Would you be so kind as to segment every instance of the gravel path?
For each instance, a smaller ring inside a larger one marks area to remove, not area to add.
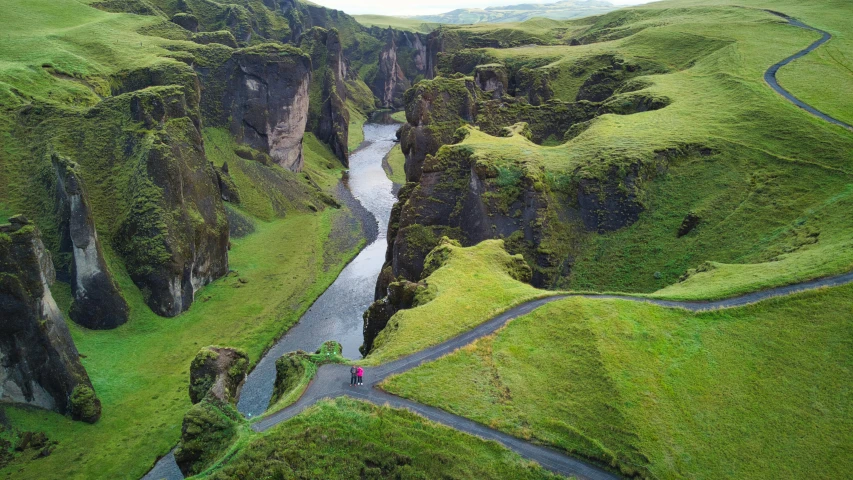
[[[824,120],[851,130],[853,130],[853,126],[824,113],[800,100],[781,86],[777,82],[776,74],[780,68],[802,57],[811,52],[830,40],[833,37],[828,32],[809,26],[797,20],[782,13],[770,10],[766,10],[770,13],[783,18],[788,21],[790,25],[808,30],[814,31],[823,34],[821,38],[804,49],[772,66],[765,72],[764,77],[765,81],[776,91],[792,103],[814,115]]]

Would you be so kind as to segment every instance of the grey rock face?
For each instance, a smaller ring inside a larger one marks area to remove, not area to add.
[[[379,56],[379,68],[373,90],[382,107],[391,108],[398,108],[403,105],[402,98],[404,92],[411,87],[411,84],[397,60],[397,45],[395,40],[393,31],[389,30],[386,36],[387,37],[386,44]]]
[[[199,69],[205,94],[203,102],[212,102],[218,107],[219,117],[213,119],[215,123],[226,125],[237,140],[259,150],[267,152],[277,164],[292,171],[301,171],[303,164],[302,141],[308,118],[311,63],[309,58],[293,48],[267,44],[234,51],[230,58],[218,67]]]
[[[327,144],[344,165],[348,165],[348,144],[349,114],[346,104],[348,93],[346,84],[347,70],[339,34],[336,30],[329,30],[319,27],[315,27],[303,33],[299,44],[300,48],[310,56],[313,69],[310,88],[311,98],[322,100],[316,104],[309,104],[308,129],[314,133],[318,139]]]
[[[128,307],[106,264],[87,197],[80,179],[76,171],[77,167],[73,162],[54,154],[52,160],[57,178],[57,202],[60,220],[60,249],[64,251],[70,250],[73,256],[71,282],[74,299],[69,316],[77,323],[90,329],[110,329],[124,324],[128,319]]]
[[[485,92],[491,92],[492,98],[497,99],[501,98],[507,91],[508,85],[508,75],[504,66],[500,65],[486,65],[475,68],[475,81],[479,88]]]
[[[23,218],[15,217],[10,225],[0,225],[0,401],[30,405],[56,411],[64,414],[72,411],[72,394],[78,386],[92,387],[63,317],[48,288],[56,280],[52,261],[39,236],[38,230]]]

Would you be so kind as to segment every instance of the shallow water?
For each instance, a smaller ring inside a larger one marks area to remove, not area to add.
[[[363,342],[362,328],[363,324],[362,315],[374,299],[375,283],[384,261],[388,219],[396,198],[392,191],[393,185],[382,168],[382,160],[394,145],[395,134],[399,124],[368,123],[364,126],[365,142],[350,158],[350,168],[345,183],[355,198],[378,220],[378,238],[359,253],[355,259],[347,265],[335,281],[315,302],[301,318],[298,324],[289,330],[268,352],[249,375],[243,387],[237,407],[240,412],[247,416],[257,416],[265,411],[271,398],[275,376],[275,361],[282,355],[295,350],[315,351],[324,341],[333,340],[342,343],[344,356],[350,358],[361,358],[358,348]]]

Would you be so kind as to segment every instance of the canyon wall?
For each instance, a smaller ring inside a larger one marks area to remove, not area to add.
[[[64,319],[50,291],[55,275],[52,259],[42,243],[38,230],[25,218],[17,216],[7,225],[0,225],[0,320],[0,401],[35,406],[74,416],[79,419],[94,423],[100,417],[100,405],[75,347]]]

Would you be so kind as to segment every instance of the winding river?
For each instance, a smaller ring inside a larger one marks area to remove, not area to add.
[[[396,200],[393,190],[393,184],[387,177],[382,165],[383,159],[395,144],[396,132],[400,124],[392,121],[389,114],[380,112],[364,125],[364,142],[350,157],[350,167],[344,183],[354,197],[374,218],[378,225],[378,237],[360,252],[342,271],[335,281],[313,304],[300,319],[260,360],[247,378],[241,392],[237,407],[244,416],[251,418],[264,413],[271,398],[275,376],[275,361],[282,355],[295,350],[315,351],[324,341],[333,340],[342,343],[344,356],[348,358],[362,358],[358,349],[362,342],[363,313],[374,300],[375,284],[385,259],[387,227],[391,210]],[[166,479],[175,480],[184,478],[175,462],[173,452],[159,460],[143,480]]]
[[[264,356],[249,375],[242,389],[237,407],[244,416],[251,417],[261,414],[267,409],[272,393],[275,376],[275,362],[280,356],[295,350],[315,351],[324,341],[333,340],[342,343],[344,356],[348,358],[361,358],[358,348],[362,343],[363,313],[374,300],[375,283],[383,264],[387,245],[386,239],[388,219],[395,200],[392,182],[388,179],[382,166],[382,160],[395,144],[395,134],[399,124],[393,123],[369,123],[364,126],[364,143],[350,156],[350,168],[345,183],[353,195],[378,221],[378,235],[375,241],[362,250],[354,260],[346,266],[334,282],[314,303],[295,326],[288,331]]]

